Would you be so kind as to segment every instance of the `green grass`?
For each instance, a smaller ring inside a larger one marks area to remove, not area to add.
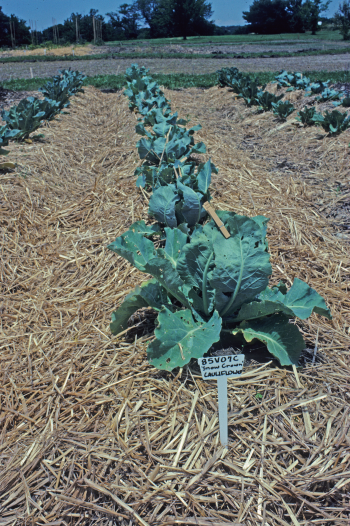
[[[23,56],[0,58],[0,62],[5,63],[49,62],[66,61],[81,61],[105,59],[159,59],[216,59],[216,60],[232,58],[247,58],[285,57],[302,56],[329,55],[335,55],[339,54],[350,53],[350,44],[349,48],[335,49],[326,49],[314,51],[292,52],[273,52],[269,51],[265,53],[259,52],[244,52],[237,54],[226,54],[220,55],[206,54],[166,53],[123,53],[113,54],[109,53],[105,54],[78,56],[69,55],[65,56]]]
[[[217,73],[198,75],[186,74],[155,74],[151,76],[162,86],[172,89],[180,89],[192,87],[205,88],[209,88],[217,84]],[[121,75],[98,75],[88,78],[84,81],[84,85],[91,85],[97,88],[101,89],[120,90],[125,84],[124,77],[122,73]],[[16,91],[32,91],[36,90],[50,80],[49,78],[35,78],[31,79],[16,79],[0,83],[3,88]],[[310,72],[304,72],[305,76],[309,77],[311,81],[321,80],[324,81],[329,80],[333,83],[340,82],[350,82],[350,71],[327,72],[323,71],[314,71]],[[258,77],[261,85],[272,81],[278,72],[249,73],[253,77]]]
[[[242,43],[249,42],[253,43],[268,42],[273,42],[277,40],[282,40],[286,41],[291,40],[310,41],[308,42],[323,40],[333,40],[331,41],[343,40],[343,38],[339,31],[327,30],[320,30],[316,35],[312,35],[311,32],[301,33],[287,33],[271,35],[231,35],[209,36],[188,37],[185,41],[180,37],[145,40],[147,39],[107,42],[106,45],[119,45],[124,46],[131,45],[135,46],[136,45],[140,46],[144,44],[155,46],[156,45],[173,44],[190,45],[202,43]]]

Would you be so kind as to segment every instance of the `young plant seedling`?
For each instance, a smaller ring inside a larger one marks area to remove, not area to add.
[[[277,116],[281,118],[282,120],[286,120],[289,115],[295,110],[294,106],[288,101],[283,101],[281,100],[277,102],[279,103],[274,103],[272,102],[273,109],[273,113]]]

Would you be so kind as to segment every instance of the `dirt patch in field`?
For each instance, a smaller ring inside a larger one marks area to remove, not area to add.
[[[179,43],[159,46],[155,46],[144,42],[138,45],[122,44],[118,46],[103,46],[104,52],[123,53],[174,53],[174,55],[182,53],[203,54],[217,54],[221,55],[228,54],[251,53],[266,53],[287,52],[291,53],[313,51],[321,51],[339,49],[350,49],[349,44],[345,42],[323,41],[312,42],[285,41],[281,42],[247,43],[234,43],[230,44],[224,43],[202,43],[198,44],[192,43],[181,44]]]
[[[220,170],[213,180],[213,206],[246,215],[270,216],[268,237],[273,269],[272,283],[302,278],[325,297],[334,317],[331,322],[317,315],[298,324],[307,342],[298,370],[279,367],[274,361],[246,367],[240,379],[228,380],[229,446],[220,446],[216,382],[205,382],[188,368],[168,374],[149,366],[145,352],[155,320],[146,309],[134,315],[126,332],[112,338],[109,328],[111,312],[146,276],[106,248],[136,220],[147,219],[148,196],[135,187],[134,171],[140,162],[136,151],[135,116],[129,112],[126,98],[121,93],[107,94],[86,87],[85,93],[73,98],[70,113],[42,126],[45,138],[32,144],[10,142],[8,159],[16,162],[16,169],[0,175],[1,244],[0,427],[0,515],[2,525],[53,524],[119,526],[157,526],[186,525],[201,526],[306,524],[341,525],[349,521],[349,401],[350,261],[348,245],[334,235],[339,231],[320,211],[320,198],[329,204],[332,186],[339,176],[344,185],[349,164],[346,133],[334,139],[315,139],[315,130],[303,130],[291,124],[279,129],[272,115],[256,116],[226,89],[167,91],[174,111],[203,125],[195,138],[206,143],[209,155]],[[274,172],[271,168],[287,160],[293,173]],[[307,165],[308,178],[301,172],[308,154],[316,166]]]
[[[196,75],[214,72],[223,67],[236,67],[244,72],[271,71],[275,72],[284,69],[291,71],[348,71],[350,67],[350,54],[340,54],[332,56],[327,55],[317,56],[310,56],[256,59],[252,58],[246,59],[211,59],[159,59],[155,58],[147,59],[137,59],[137,63],[150,69],[150,73],[186,73]],[[31,67],[34,77],[42,78],[58,75],[59,70],[70,68],[80,71],[88,76],[121,74],[136,59],[116,59],[106,59],[83,61],[65,61],[29,64],[17,63],[8,63],[2,64],[0,74],[0,81],[18,78],[31,78]]]

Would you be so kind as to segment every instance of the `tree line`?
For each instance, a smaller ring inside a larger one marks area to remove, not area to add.
[[[242,16],[247,22],[246,26],[226,28],[219,27],[211,20],[213,13],[211,3],[207,0],[135,0],[130,4],[122,4],[117,11],[101,15],[97,9],[91,9],[88,14],[73,13],[61,24],[55,24],[42,31],[37,31],[27,25],[26,21],[14,15],[5,15],[0,6],[0,47],[12,47],[49,42],[60,44],[112,41],[169,37],[184,37],[202,35],[255,33],[262,34],[299,33],[310,31],[314,34],[320,29],[319,21],[323,12],[327,10],[331,0],[322,1],[318,0],[253,0],[248,11],[244,11]],[[350,0],[344,0],[332,20],[334,28],[339,29],[345,40],[350,39]]]
[[[250,7],[249,11],[243,12],[243,17],[249,24],[251,31],[262,34],[275,34],[278,27],[280,33],[303,33],[308,30],[315,34],[320,28],[319,22],[321,13],[327,10],[331,0],[327,0],[323,3],[319,0],[255,0]]]

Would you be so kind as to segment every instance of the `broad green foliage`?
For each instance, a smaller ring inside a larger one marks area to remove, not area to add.
[[[244,76],[236,67],[231,67],[233,68],[221,68],[223,69],[217,71],[218,77],[218,81],[220,85],[220,86],[224,87],[226,86],[231,87],[236,81]]]
[[[301,122],[305,125],[313,125],[320,122],[323,118],[321,114],[317,113],[315,107],[311,107],[309,108],[305,107],[304,110],[300,110],[297,115],[296,119]]]
[[[150,307],[159,312],[167,304],[171,307],[171,303],[164,288],[160,286],[156,279],[152,279],[145,282],[140,286],[137,286],[134,291],[127,295],[123,303],[119,309],[112,314],[111,330],[115,334],[122,331],[127,328],[127,322],[131,315],[137,310],[143,307]]]
[[[0,128],[0,155],[6,155],[9,153],[8,151],[3,149],[2,147],[8,145],[9,140],[17,136],[20,132],[20,130],[16,129],[9,129],[6,125],[1,127]]]
[[[82,92],[81,85],[86,77],[77,71],[63,70],[60,75],[53,77],[53,82],[49,82],[43,87],[38,89],[45,95],[44,101],[33,97],[29,97],[21,100],[17,106],[12,106],[8,111],[2,110],[1,115],[2,119],[6,122],[6,126],[2,127],[0,131],[0,156],[7,153],[1,146],[8,144],[8,140],[21,139],[25,139],[40,126],[42,120],[50,120],[65,107],[69,105],[68,98],[78,92]]]
[[[40,100],[33,97],[29,97],[26,99],[22,99],[18,105],[12,107],[7,111],[3,110],[1,114],[3,120],[7,123],[7,127],[12,130],[16,130],[20,131],[13,137],[17,139],[22,139],[28,137],[30,133],[36,130],[40,125],[42,120],[51,118],[57,112],[58,104],[50,100]]]
[[[244,74],[240,72],[237,68],[233,67],[234,68],[224,68],[218,71],[218,78],[220,86],[227,86],[233,90],[240,97],[244,98],[245,102],[249,106],[256,104],[255,100],[259,91],[259,82],[258,78],[252,79],[248,74]],[[265,87],[265,84],[261,89],[262,91]]]
[[[155,230],[147,232],[143,222],[138,222],[107,248],[124,257],[141,271],[151,275],[155,278],[132,292],[113,315],[112,331],[115,335],[125,328],[128,317],[139,308],[149,306],[159,312],[156,339],[149,347],[148,354],[151,363],[160,369],[171,370],[205,354],[214,342],[219,340],[221,327],[235,336],[241,334],[248,342],[257,339],[263,341],[271,353],[284,365],[297,364],[304,342],[296,326],[290,324],[289,319],[295,316],[305,319],[313,312],[329,317],[331,316],[321,296],[298,278],[289,290],[283,284],[271,289],[267,285],[272,271],[266,240],[266,218],[262,216],[250,218],[229,212],[217,212],[230,234],[230,238],[225,239],[212,220],[203,226],[197,225],[191,234],[178,228],[165,228],[165,238],[156,249],[154,242],[159,233]]]
[[[167,164],[172,164],[185,157],[188,158],[193,153],[206,153],[205,145],[202,143],[195,145],[193,135],[195,131],[201,129],[200,125],[187,129],[177,124],[177,114],[170,114],[167,118],[158,109],[157,116],[157,121],[149,132],[142,123],[136,126],[136,132],[144,136],[137,144],[140,159],[144,160],[148,166],[153,165],[157,166],[162,163]],[[184,122],[181,118],[180,122]]]
[[[147,115],[150,110],[154,108],[169,112],[170,112],[170,102],[165,98],[164,94],[155,81],[152,81],[151,77],[147,76],[148,70],[143,67],[139,68],[137,64],[132,64],[132,66],[126,70],[125,78],[127,82],[127,87],[123,93],[129,98],[129,105],[130,109],[135,109],[142,115]]]
[[[302,73],[289,73],[283,69],[275,78],[278,83],[278,88],[287,87],[287,91],[293,91],[299,89],[303,90],[308,88],[310,83],[310,79],[306,77],[303,77]]]
[[[239,96],[243,98],[248,107],[253,105],[257,105],[258,103],[258,93],[265,88],[265,85],[263,86],[259,89],[259,86],[258,79],[254,79],[256,80],[250,80],[250,81],[246,83],[246,85],[241,87],[240,91]]]
[[[329,81],[315,81],[317,82],[310,83],[310,84],[306,89],[306,91],[305,96],[309,96],[313,94],[319,94],[323,92],[324,90],[328,88]]]
[[[340,100],[342,96],[342,93],[337,91],[330,88],[325,88],[322,92],[320,97],[317,97],[316,100],[323,102],[330,100]]]
[[[331,112],[328,112],[328,109],[322,117],[322,120],[319,121],[324,130],[330,134],[330,135],[334,135],[346,130],[350,127],[350,116],[345,113],[339,112],[338,110],[334,110]]]
[[[211,173],[217,171],[211,161],[208,162],[199,166],[196,172],[192,170],[186,176],[185,172],[181,177],[182,171],[180,167],[178,171],[179,176],[174,183],[169,183],[155,188],[149,202],[149,214],[154,217],[159,222],[169,227],[173,228],[183,223],[188,225],[188,227],[193,227],[208,215],[203,207],[203,203],[210,200],[209,186],[211,181]]]
[[[184,228],[193,227],[207,215],[201,204],[210,200],[209,186],[212,172],[217,172],[215,166],[209,161],[203,165],[190,158],[192,154],[206,153],[206,149],[203,143],[195,143],[193,135],[196,131],[201,129],[200,124],[186,129],[187,120],[178,118],[177,113],[172,113],[168,102],[164,97],[164,106],[159,107],[158,103],[153,104],[154,100],[145,99],[145,93],[150,90],[158,100],[163,96],[155,82],[147,75],[148,71],[133,64],[127,71],[125,76],[128,86],[124,93],[129,97],[130,107],[136,108],[143,117],[136,126],[136,132],[143,137],[137,143],[138,153],[143,163],[134,171],[137,177],[136,186],[145,187],[153,192],[149,204],[149,214],[164,225],[173,228],[180,225]]]
[[[224,68],[218,72],[218,78],[220,86],[230,86],[239,96],[243,98],[248,106],[259,105],[258,111],[268,111],[272,109],[274,114],[284,120],[295,110],[294,106],[288,101],[281,100],[283,95],[277,96],[268,92],[264,91],[264,87],[258,90],[258,80],[253,81],[250,77],[239,72],[237,68]],[[331,101],[334,106],[339,106],[350,107],[350,97],[344,97],[342,93],[328,87],[329,81],[317,81],[311,83],[309,78],[303,76],[302,73],[289,73],[284,69],[275,78],[279,88],[284,87],[288,87],[287,91],[292,91],[297,89],[301,89],[305,90],[305,96],[320,94],[315,100],[322,102]],[[322,116],[322,114],[316,112],[315,108],[306,108],[298,113],[297,120],[307,125],[320,124],[331,134],[337,133],[344,130],[348,127],[346,119],[342,124],[342,117],[336,114]]]
[[[284,120],[295,110],[294,106],[288,101],[283,101],[281,100],[277,102],[279,103],[272,103],[273,111],[274,114]]]
[[[219,341],[222,325],[222,321],[216,310],[208,322],[200,321],[195,320],[190,310],[180,310],[176,312],[172,312],[168,309],[165,306],[158,316],[158,325],[155,330],[156,339],[148,346],[147,354],[150,364],[159,369],[171,370],[177,367],[181,367],[186,364],[193,358],[199,358],[203,356],[203,349],[208,350],[214,342]]]
[[[256,100],[260,111],[268,111],[272,110],[272,103],[277,103],[283,96],[283,94],[282,94],[278,96],[267,91],[260,91],[257,93]]]
[[[289,322],[288,316],[281,314],[277,314],[273,316],[242,322],[239,327],[233,330],[231,334],[235,335],[242,334],[247,342],[251,342],[254,340],[260,340],[265,344],[270,353],[279,359],[281,365],[297,365],[300,354],[306,345],[297,327]]]
[[[58,75],[53,77],[52,82],[47,82],[44,86],[39,89],[43,94],[46,99],[52,100],[59,104],[56,106],[61,110],[69,106],[69,98],[79,92],[85,92],[81,87],[83,82],[86,77],[77,71],[64,70]]]
[[[271,289],[267,285],[272,271],[266,238],[267,218],[260,216],[250,218],[229,212],[217,212],[231,236],[227,240],[212,220],[203,225],[206,214],[202,204],[210,199],[209,187],[215,167],[210,161],[198,165],[190,154],[206,152],[203,143],[195,144],[193,135],[201,126],[186,128],[188,122],[171,113],[170,105],[157,85],[147,75],[148,71],[134,65],[126,71],[128,87],[125,93],[130,98],[130,107],[136,109],[142,116],[136,127],[136,132],[142,136],[137,145],[142,164],[135,172],[138,186],[145,187],[152,192],[149,202],[149,213],[160,225],[147,226],[144,221],[135,222],[126,233],[116,239],[108,248],[126,259],[139,270],[153,277],[128,295],[112,316],[111,330],[113,334],[118,334],[127,328],[128,319],[138,308],[153,308],[158,314],[154,338],[147,351],[149,362],[159,369],[169,370],[186,365],[191,359],[203,356],[220,337],[222,331],[229,332],[237,342],[261,340],[282,365],[297,364],[304,342],[298,328],[289,321],[296,316],[304,320],[313,313],[331,317],[322,297],[305,283],[296,279],[289,291],[283,283]],[[229,86],[250,105],[259,105],[262,110],[273,108],[275,113],[284,118],[295,109],[290,103],[281,101],[281,97],[258,89],[258,81],[239,73],[236,67],[219,72],[220,84]],[[308,121],[316,116],[314,111],[310,113],[301,112],[300,118]]]

